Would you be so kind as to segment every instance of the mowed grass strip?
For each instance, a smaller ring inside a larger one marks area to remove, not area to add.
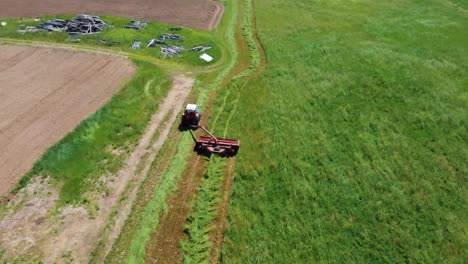
[[[468,142],[466,107],[468,103],[468,37],[466,33],[467,17],[439,1],[304,1],[259,0],[255,2],[258,34],[267,54],[268,62],[266,71],[241,90],[235,118],[231,120],[228,135],[242,139],[242,147],[237,158],[237,173],[235,177],[229,219],[222,259],[224,263],[286,263],[335,262],[379,263],[384,262],[463,263],[468,253],[467,202],[467,178]]]
[[[87,203],[91,201],[82,195],[94,187],[93,180],[103,175],[115,174],[122,166],[125,159],[133,148],[144,131],[152,115],[157,108],[162,97],[166,95],[171,83],[169,79],[162,71],[147,63],[134,61],[138,67],[137,72],[133,79],[128,83],[113,97],[109,103],[85,120],[72,132],[46,152],[40,160],[36,162],[33,168],[21,181],[17,189],[23,187],[33,175],[51,176],[60,186],[60,198],[59,205],[70,203]],[[144,85],[153,80],[149,88]]]
[[[189,239],[180,241],[180,247],[183,253],[184,263],[208,263],[210,260],[210,254],[215,250],[210,239],[210,234],[213,230],[214,221],[221,202],[223,194],[221,190],[223,181],[226,176],[226,159],[220,158],[213,155],[207,165],[202,184],[196,193],[196,198],[194,199],[192,212],[188,216],[185,230]],[[226,133],[228,129],[230,121],[236,114],[236,105],[239,95],[239,90],[244,88],[246,78],[252,74],[260,66],[260,57],[257,49],[252,30],[253,26],[252,5],[250,0],[244,0],[239,2],[233,2],[234,7],[238,5],[241,11],[242,17],[240,28],[247,44],[248,50],[240,50],[239,53],[244,52],[248,52],[249,56],[248,64],[244,70],[232,78],[227,85],[217,93],[216,105],[213,107],[214,111],[214,118],[211,119],[210,126],[215,133],[223,137],[227,137]]]

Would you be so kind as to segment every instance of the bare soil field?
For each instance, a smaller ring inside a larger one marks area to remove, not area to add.
[[[74,1],[52,0],[2,0],[0,3],[0,18],[9,18],[32,17],[62,14],[72,14],[87,13],[101,15],[108,15],[156,21],[179,25],[187,27],[205,30],[210,30],[216,28],[222,16],[224,9],[224,5],[212,0],[135,0],[131,1],[121,0],[86,0]]]
[[[121,88],[125,80],[129,80],[135,72],[135,67],[130,61],[122,57],[98,55],[96,54],[46,48],[0,45],[0,182],[0,196],[5,195],[32,166],[45,150],[75,128],[82,120],[99,109],[103,105]]]

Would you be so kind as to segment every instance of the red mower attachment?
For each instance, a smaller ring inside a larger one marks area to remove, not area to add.
[[[231,139],[217,138],[205,128],[201,126],[197,126],[206,132],[210,136],[199,136],[196,140],[195,150],[199,153],[207,153],[211,154],[213,153],[217,154],[221,156],[232,156],[236,155],[239,149],[240,145],[240,140],[235,139]]]

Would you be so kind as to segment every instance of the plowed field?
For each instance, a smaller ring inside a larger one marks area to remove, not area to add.
[[[16,0],[2,0],[0,3],[0,18],[8,18],[31,17],[61,14],[74,14],[87,13],[101,15],[108,15],[156,21],[174,24],[197,29],[210,30],[217,26],[223,13],[224,8],[222,4],[212,0],[134,0],[130,1],[126,0],[86,0],[74,1],[52,0],[24,0],[20,1]]]
[[[136,71],[132,63],[124,58],[69,51],[56,49],[1,45],[0,50],[0,180],[0,196],[6,194],[32,166],[45,150],[75,128],[82,120],[105,104],[122,85],[124,81],[130,79]]]

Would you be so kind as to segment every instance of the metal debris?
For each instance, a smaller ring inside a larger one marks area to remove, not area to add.
[[[38,29],[37,31],[25,29],[27,30],[25,32],[50,31],[59,31],[57,32],[65,31],[72,35],[82,35],[98,33],[110,26],[107,23],[101,20],[100,17],[83,14],[81,14],[70,20],[55,19],[47,21],[36,27]]]
[[[110,46],[118,45],[121,43],[116,41],[112,41],[101,39],[99,39],[95,42],[98,44],[104,44]]]
[[[7,22],[2,21],[1,23],[0,21],[0,25],[4,27],[5,26],[7,25]]]
[[[179,27],[170,27],[172,28],[168,28],[168,30],[173,31],[179,31],[183,28]]]
[[[23,33],[21,34],[28,33],[32,33],[42,31],[42,30],[36,27],[28,26],[23,30],[17,30],[18,33]]]
[[[82,14],[75,17],[75,18],[68,22],[66,31],[70,33],[68,34],[75,35],[92,34],[97,33],[109,27],[109,25],[105,22],[100,19],[100,18],[101,17]]]
[[[137,41],[135,42],[134,42],[131,48],[134,50],[142,48],[141,47],[142,42],[141,41]]]
[[[152,39],[148,42],[147,47],[165,46],[167,46],[167,44],[165,42],[158,39]]]
[[[194,51],[202,52],[206,50],[211,49],[211,46],[196,46],[194,47],[189,50]]]
[[[181,46],[169,46],[165,47],[161,47],[161,54],[163,55],[163,59],[164,58],[168,56],[171,57],[175,56],[179,56],[184,49],[185,51],[185,48]]]
[[[138,30],[140,30],[147,25],[148,25],[148,22],[142,21],[133,21],[132,19],[128,25],[124,26],[126,28]]]
[[[164,33],[166,34],[163,34],[159,36],[159,40],[164,41],[167,39],[167,40],[174,41],[183,41],[183,39],[179,36],[181,35],[174,34],[170,34]]]
[[[59,19],[52,19],[54,20],[50,20],[36,27],[45,31],[55,31],[60,32],[67,29],[67,23],[69,23],[65,20]]]
[[[200,56],[199,58],[207,62],[211,62],[213,59],[213,57],[205,53],[201,55]]]

